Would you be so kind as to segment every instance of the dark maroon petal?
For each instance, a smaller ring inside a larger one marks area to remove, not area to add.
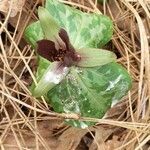
[[[69,43],[70,43],[68,34],[67,33],[62,27],[59,32],[59,35],[60,37],[67,46]]]
[[[60,61],[63,62],[64,66],[69,66],[76,65],[81,59],[81,57],[76,53],[74,48],[71,44],[69,40],[69,37],[66,31],[62,28],[61,28],[59,32],[59,36],[60,37],[62,41],[61,42],[59,38],[57,39],[56,38],[56,43],[52,41],[44,39],[37,42],[37,52],[39,55],[52,62],[56,61]],[[57,43],[57,47],[56,45]],[[65,44],[65,48],[64,46]]]
[[[50,61],[53,61],[53,57],[52,57],[55,50],[55,43],[51,41],[47,40],[43,39],[45,40],[41,40],[37,42],[38,46],[37,49],[37,53],[41,56]]]
[[[65,56],[65,51],[59,50],[56,49],[55,44],[53,41],[48,40],[44,39],[45,40],[41,40],[37,42],[38,46],[37,47],[37,52],[39,55],[52,62],[54,61],[58,61],[63,60],[64,54]]]
[[[59,35],[61,39],[62,39],[66,46],[66,51],[70,51],[75,52],[75,50],[71,44],[69,38],[69,37],[66,31],[64,30],[66,29],[61,28],[59,32]]]

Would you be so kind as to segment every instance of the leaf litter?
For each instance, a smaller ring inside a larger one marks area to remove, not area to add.
[[[10,9],[10,17],[15,17],[19,11],[20,12],[22,10],[25,2],[25,0],[1,0],[0,3],[0,11],[1,11],[7,14],[9,11]]]
[[[105,148],[106,150],[113,149],[122,149],[129,150],[142,148],[146,150],[150,147],[149,142],[149,127],[148,123],[149,117],[149,107],[147,107],[149,98],[148,89],[149,86],[145,77],[145,72],[140,73],[140,65],[143,60],[143,54],[141,57],[140,40],[138,28],[139,27],[135,20],[135,15],[131,12],[129,8],[128,2],[124,2],[115,0],[114,5],[109,3],[104,6],[101,6],[101,11],[106,10],[110,15],[114,22],[116,17],[112,15],[112,7],[118,7],[122,12],[118,18],[125,19],[131,23],[128,25],[127,30],[116,22],[114,28],[115,28],[112,42],[110,42],[111,49],[117,50],[117,51],[121,57],[117,60],[122,64],[129,69],[134,81],[134,86],[128,96],[124,97],[124,101],[119,106],[115,105],[105,118],[109,118],[119,121],[123,121],[125,125],[124,129],[117,126],[117,121],[116,126],[108,125],[103,129],[104,124],[97,124],[96,129],[90,129],[86,131],[81,129],[72,128],[66,127],[57,117],[55,122],[53,117],[45,116],[41,113],[38,113],[26,107],[28,112],[25,116],[25,109],[22,109],[23,105],[15,102],[12,98],[16,98],[27,103],[36,108],[47,111],[52,110],[51,106],[47,105],[44,99],[39,102],[32,98],[26,87],[27,85],[21,79],[25,72],[29,71],[27,68],[35,58],[29,46],[27,46],[22,37],[22,26],[15,35],[18,39],[11,40],[7,32],[8,28],[7,27],[3,28],[3,33],[2,40],[0,43],[2,54],[0,58],[1,64],[0,70],[1,74],[0,86],[1,98],[0,102],[1,108],[0,121],[0,127],[1,149],[29,149],[54,149],[63,148],[70,149],[68,148],[79,149],[92,149]],[[131,0],[131,4],[139,14],[142,10],[145,15],[141,17],[145,28],[148,41],[149,39],[150,33],[148,29],[150,27],[148,19],[149,17],[145,10],[149,8],[149,3],[145,1],[146,8],[140,5],[141,4],[137,1],[132,2]],[[25,1],[24,14],[36,7],[38,2]],[[37,18],[35,14],[31,13],[29,16],[30,19],[20,20],[20,24],[24,20],[28,25],[29,21]],[[88,3],[89,9],[90,10],[97,12],[93,6],[96,3],[89,0],[86,4]],[[10,43],[16,44],[24,58],[16,51],[16,47],[10,50]],[[12,85],[8,84],[7,76],[13,79]],[[23,53],[23,49],[28,49],[29,53],[27,54]],[[136,28],[135,32],[132,32],[132,24]],[[16,23],[18,19],[15,15],[13,22]],[[143,78],[143,82],[139,82],[139,78]],[[74,0],[74,3],[78,6],[78,2]],[[12,17],[6,22],[9,24]],[[25,66],[23,59],[28,64]],[[84,8],[84,0],[81,4]],[[144,67],[150,67],[143,63]],[[137,132],[137,128],[142,130]],[[90,138],[87,134],[87,133],[91,134]],[[126,123],[126,121],[132,123],[130,124]],[[5,93],[9,94],[9,98],[6,94]],[[67,144],[66,140],[70,141]],[[16,65],[14,67],[14,60]],[[29,81],[25,80],[27,84]],[[9,53],[12,51],[11,56]],[[142,52],[145,53],[142,48]],[[126,18],[130,17],[130,19]]]

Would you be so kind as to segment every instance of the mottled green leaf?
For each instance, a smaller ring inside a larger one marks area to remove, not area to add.
[[[31,24],[25,29],[24,36],[28,43],[29,42],[32,46],[32,47],[36,48],[37,42],[38,41],[43,39],[44,38],[44,34],[39,21],[36,22]]]
[[[49,101],[53,107],[55,111],[59,112],[72,113],[76,113],[82,115],[80,116],[89,117],[93,117],[102,118],[108,109],[111,107],[112,103],[116,103],[123,96],[124,96],[131,86],[131,80],[128,74],[124,68],[120,65],[116,63],[111,63],[98,67],[88,68],[84,68],[72,67],[70,72],[67,76],[59,85],[54,87],[53,89],[48,92],[48,95]],[[82,127],[87,127],[87,125],[91,125],[93,123],[87,122],[87,123],[76,121],[70,120],[68,123],[75,126]]]
[[[56,0],[47,0],[46,3],[46,7],[50,13],[63,28],[68,32],[72,45],[76,48],[82,48],[89,47],[94,48],[101,47],[104,45],[111,39],[113,31],[112,25],[112,21],[107,16],[96,14],[84,13],[76,9],[70,7],[66,5],[64,5],[60,3]]]
[[[47,95],[49,103],[53,106],[54,110],[58,112],[75,113],[80,114],[81,116],[102,118],[113,103],[118,101],[123,96],[127,93],[131,86],[131,81],[130,77],[125,69],[120,65],[114,62],[108,63],[109,59],[103,60],[109,64],[103,63],[103,65],[95,67],[88,68],[84,67],[71,67],[70,71],[67,75],[65,79],[49,91]],[[68,33],[71,43],[74,47],[76,49],[88,50],[96,48],[100,48],[104,45],[111,39],[112,33],[112,21],[108,17],[101,15],[96,14],[84,13],[80,11],[60,3],[56,0],[46,0],[46,7],[50,14],[53,17],[60,27],[64,28]],[[44,38],[44,34],[39,21],[32,24],[26,29],[25,33],[25,37],[27,41],[31,43],[34,48],[36,48],[36,42]],[[45,59],[39,56],[39,62],[37,71],[36,76],[37,80],[39,81],[45,73],[46,69],[52,64]],[[85,128],[93,123],[87,122],[77,121],[71,120],[67,120],[68,123],[74,126]],[[102,59],[105,59],[99,54],[95,60],[95,63],[99,63]],[[92,55],[91,51],[86,51],[89,53]],[[51,31],[54,29],[50,27]],[[114,59],[113,55],[111,58]],[[34,84],[33,87],[34,90]]]
[[[93,48],[101,47],[104,45],[111,39],[113,31],[112,22],[107,16],[96,14],[92,14],[84,13],[78,10],[65,5],[60,3],[56,0],[47,0],[46,3],[46,7],[49,12],[54,18],[57,23],[63,28],[66,30],[69,36],[72,45],[76,48],[86,48],[84,47]],[[28,26],[25,32],[25,38],[31,43],[35,46],[37,41],[37,40],[41,40],[44,36],[43,35],[40,23],[37,21],[37,22],[32,24]],[[52,31],[54,29],[50,27]]]
[[[94,48],[101,47],[108,42],[111,38],[113,30],[112,23],[112,22],[107,16],[95,14],[90,14],[84,13],[78,10],[62,4],[55,0],[47,0],[46,3],[46,7],[49,12],[51,16],[53,16],[56,22],[63,28],[68,32],[70,40],[72,44],[76,49],[79,48]],[[41,25],[39,21],[33,23],[26,28],[24,35],[25,35],[25,39],[35,48],[36,48],[36,42],[45,38]],[[51,63],[45,59],[39,56],[38,67],[36,75],[37,81],[40,81],[41,78],[47,68]],[[49,29],[53,30],[53,29],[50,25]],[[35,85],[32,85],[32,89],[34,89]]]

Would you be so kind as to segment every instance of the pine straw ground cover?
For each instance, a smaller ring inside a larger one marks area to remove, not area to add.
[[[35,52],[25,41],[23,37],[24,30],[28,24],[36,20],[37,20],[37,7],[44,4],[44,1],[26,0],[23,7],[23,0],[15,1],[13,3],[7,4],[8,0],[0,1],[0,11],[2,11],[0,15],[0,149],[5,150],[41,149],[51,150],[55,149],[60,150],[87,150],[85,149],[94,150],[98,149],[101,150],[145,150],[150,149],[150,55],[150,4],[150,0],[111,0],[103,5],[97,5],[97,0],[94,1],[90,0],[58,0],[62,2],[87,12],[91,12],[107,14],[112,18],[114,25],[114,34],[111,42],[107,45],[107,49],[112,50],[117,54],[119,63],[126,67],[129,72],[132,76],[133,81],[133,85],[131,90],[126,97],[124,97],[122,101],[109,110],[108,114],[106,119],[90,118],[83,118],[81,119],[97,122],[96,126],[86,129],[82,129],[70,127],[63,124],[63,118],[71,117],[74,118],[74,116],[63,114],[56,114],[53,110],[46,102],[43,97],[41,101],[31,96],[31,94],[28,88],[32,81],[35,80],[34,74],[37,66]]]

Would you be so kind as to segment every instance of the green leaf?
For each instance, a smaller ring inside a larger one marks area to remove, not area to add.
[[[67,76],[59,85],[54,87],[53,89],[48,92],[48,96],[50,104],[51,104],[56,112],[58,112],[63,113],[61,112],[70,113],[76,113],[82,115],[80,116],[89,117],[93,117],[102,118],[105,114],[107,110],[111,107],[112,103],[113,101],[113,103],[119,100],[130,89],[131,85],[131,79],[130,77],[124,68],[120,65],[116,63],[110,63],[99,67],[85,68],[72,67],[70,72]],[[87,127],[88,125],[92,125],[92,123],[79,121],[69,120],[68,123],[74,126],[81,127]]]
[[[31,44],[33,48],[36,48],[37,42],[38,41],[44,39],[44,34],[39,21],[36,22],[31,24],[25,29],[24,36],[27,41],[27,42]]]
[[[70,7],[61,3],[56,0],[47,0],[46,3],[46,7],[47,9],[50,13],[60,25],[60,26],[66,30],[69,35],[71,43],[74,47],[76,49],[88,47],[93,48],[101,47],[104,45],[111,39],[113,31],[112,25],[112,21],[107,16],[96,14],[93,13],[93,14],[81,12],[81,11]]]
[[[60,29],[60,27],[57,23],[53,18],[49,12],[48,11],[48,10],[42,7],[39,7],[38,10],[38,14],[40,22],[41,27],[42,27],[45,38],[49,40],[55,41],[55,39],[58,35],[58,33]]]
[[[92,14],[84,13],[78,10],[65,5],[60,3],[56,0],[47,0],[46,3],[46,7],[50,14],[50,15],[54,17],[55,21],[59,24],[61,28],[64,28],[67,32],[69,36],[71,44],[77,49],[82,48],[88,47],[91,48],[96,48],[101,47],[104,45],[111,39],[113,31],[112,21],[107,16],[96,14]],[[39,20],[38,22],[34,23],[27,27],[25,31],[25,37],[29,43],[31,43],[35,48],[37,40],[41,40],[44,36]],[[50,26],[48,27],[52,30],[54,29]]]
[[[104,65],[111,62],[116,61],[116,56],[113,52],[101,49],[89,48],[84,48],[77,50],[77,51],[81,57],[82,58],[77,65],[77,66],[84,67],[92,67]]]
[[[91,49],[99,48],[106,44],[110,40],[112,36],[113,29],[112,22],[107,16],[95,14],[87,14],[75,9],[60,3],[56,0],[46,0],[46,7],[50,14],[60,27],[65,29],[69,35],[70,41],[74,48],[81,51],[85,52],[87,49],[87,55],[89,60],[79,65],[83,67],[71,67],[70,71],[64,80],[50,90],[46,96],[48,97],[48,101],[53,107],[55,111],[60,112],[73,113],[77,113],[82,116],[102,118],[113,103],[119,100],[123,96],[127,93],[131,86],[131,79],[126,70],[120,65],[114,62],[115,56],[111,52],[105,51],[100,50],[100,54],[95,54],[99,51],[96,50],[94,55],[91,53]],[[28,26],[25,32],[25,37],[29,43],[31,43],[34,48],[36,48],[36,42],[45,38],[41,25],[39,21]],[[38,82],[44,75],[46,70],[52,65],[49,61],[39,56],[38,66],[36,76]],[[66,121],[71,125],[83,128],[93,124],[88,122],[77,121],[71,120]],[[91,60],[92,57],[96,57],[93,62]],[[91,67],[85,68],[89,65],[97,67]],[[31,90],[35,89],[34,83]],[[49,29],[54,30],[50,25]],[[111,64],[109,61],[108,56],[110,58]],[[88,56],[91,54],[91,58]],[[99,64],[101,66],[96,66]],[[104,53],[104,55],[101,54]]]
[[[47,0],[46,3],[46,7],[49,12],[48,16],[49,15],[54,17],[52,22],[54,22],[54,20],[58,23],[60,27],[65,29],[68,32],[70,40],[73,46],[77,49],[86,47],[93,48],[101,47],[108,42],[111,38],[113,30],[112,23],[112,22],[107,16],[95,14],[87,14],[75,9],[60,3],[58,1],[54,0]],[[24,35],[26,40],[27,40],[35,49],[37,45],[36,42],[45,38],[45,36],[43,30],[39,21],[36,22],[31,24],[26,28]],[[51,63],[45,59],[39,56],[38,66],[36,74],[37,81],[39,82],[43,75],[45,71]],[[47,21],[46,25],[47,23],[50,25],[45,26],[49,26],[49,30],[53,30],[53,24],[52,27],[51,27],[49,22],[47,18],[48,23]],[[34,83],[33,85],[32,83],[32,92],[35,87]]]

